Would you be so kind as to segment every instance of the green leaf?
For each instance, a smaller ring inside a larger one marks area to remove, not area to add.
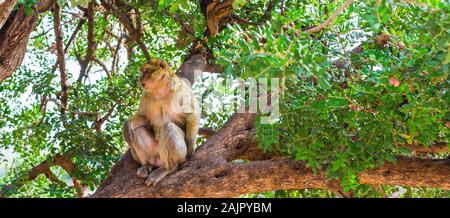
[[[179,10],[180,6],[180,4],[177,0],[177,2],[173,2],[169,10],[171,12],[169,13],[174,13]]]
[[[63,7],[66,1],[67,0],[56,0],[56,3],[61,7]]]
[[[318,82],[319,86],[325,90],[327,90],[331,89],[331,85],[330,84],[326,79],[322,77],[318,77],[317,80],[317,84]]]
[[[411,153],[411,152],[408,148],[402,147],[400,147],[399,150],[402,155],[410,155]]]
[[[396,163],[396,159],[394,155],[390,154],[386,154],[384,157],[386,160],[392,163]]]

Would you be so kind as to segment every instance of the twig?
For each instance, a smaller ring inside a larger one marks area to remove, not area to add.
[[[108,78],[112,78],[110,77],[112,76],[110,71],[108,70],[106,65],[100,60],[97,58],[95,58],[94,61],[95,62],[101,66],[105,72]]]
[[[116,71],[117,65],[118,53],[121,47],[123,38],[125,37],[121,36],[119,37],[121,38],[117,38],[117,44],[114,50],[112,50],[113,55],[113,59],[111,65],[111,75],[114,75]]]
[[[94,122],[94,126],[97,131],[100,131],[101,127],[101,126],[112,114],[114,110],[124,99],[125,98],[121,98],[113,105],[109,108],[107,114],[106,114],[102,117]]]
[[[53,28],[49,28],[49,29],[35,36],[29,38],[31,39],[32,39],[32,40],[43,36],[49,33],[52,29]]]
[[[98,116],[99,112],[91,112],[77,111],[69,110],[69,109],[64,107],[64,109],[68,112],[74,115],[92,116]],[[47,99],[47,102],[52,102],[56,104],[58,106],[62,108],[63,108],[63,106],[55,99],[49,98],[51,99]]]
[[[121,23],[129,33],[131,39],[137,43],[139,47],[142,51],[147,60],[149,61],[152,59],[146,47],[142,41],[141,42],[142,32],[144,30],[140,29],[140,27],[136,28],[134,27],[132,22],[128,17],[123,14],[119,13],[115,14]],[[102,4],[105,8],[106,9],[114,13],[119,11],[119,9],[114,4],[110,4],[109,1],[103,0],[101,0]],[[138,23],[138,25],[141,24],[140,18],[141,17],[137,16]],[[139,14],[136,9],[136,15],[137,15]],[[122,2],[120,2],[124,4],[126,3]],[[131,7],[127,5],[130,9]]]

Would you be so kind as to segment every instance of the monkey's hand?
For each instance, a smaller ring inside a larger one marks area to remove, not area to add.
[[[140,166],[142,167],[138,168],[137,173],[136,173],[138,177],[143,178],[147,178],[149,174],[152,170],[153,169],[152,166]]]
[[[196,140],[193,140],[189,138],[186,138],[185,140],[187,143],[187,151],[186,158],[189,159],[190,159],[190,156],[191,158],[194,152],[194,148],[193,150],[195,143]]]
[[[131,116],[124,124],[123,129],[123,135],[125,140],[129,146],[133,146],[131,145],[136,142],[135,128],[136,129],[142,127],[144,127],[146,124],[145,118],[142,116],[136,114],[136,115]]]
[[[198,128],[200,120],[200,115],[197,113],[192,113],[188,115],[186,122],[186,130],[185,139],[187,147],[187,159],[188,159],[193,155],[194,149],[194,145],[195,147],[198,132]]]
[[[146,126],[147,124],[145,117],[144,117],[140,115],[134,115],[128,119],[128,122],[131,128],[131,130],[137,129],[137,128]]]

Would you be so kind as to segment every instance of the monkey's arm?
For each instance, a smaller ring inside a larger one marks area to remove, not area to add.
[[[133,143],[135,143],[136,139],[134,132],[134,130],[141,127],[145,127],[146,123],[145,118],[142,116],[136,114],[131,117],[124,123],[123,130],[123,135],[125,140],[130,147],[132,147]]]
[[[187,149],[187,156],[188,158],[192,155],[194,150],[194,146],[196,142],[198,131],[199,124],[200,120],[200,114],[196,112],[187,115],[186,120],[186,134],[185,134]]]

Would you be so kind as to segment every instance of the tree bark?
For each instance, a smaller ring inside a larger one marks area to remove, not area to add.
[[[8,1],[1,3],[0,4],[0,29],[1,29],[3,25],[6,21],[14,7],[17,2],[17,0],[8,0]]]
[[[33,30],[36,24],[38,13],[47,11],[55,0],[40,0],[42,1],[37,1],[36,6],[30,16],[25,13],[24,5],[17,10],[11,12],[14,6],[10,4],[17,1],[9,1],[1,5],[0,6],[0,83],[6,78],[11,76],[14,72],[21,64],[25,55],[30,34]],[[4,22],[4,17],[9,15],[9,16]]]
[[[12,12],[0,31],[0,82],[6,78],[12,75],[15,70],[19,67],[23,60],[26,50],[30,33],[32,32],[35,26],[37,18],[36,12],[29,16],[25,12],[24,7],[22,7],[17,11]]]

